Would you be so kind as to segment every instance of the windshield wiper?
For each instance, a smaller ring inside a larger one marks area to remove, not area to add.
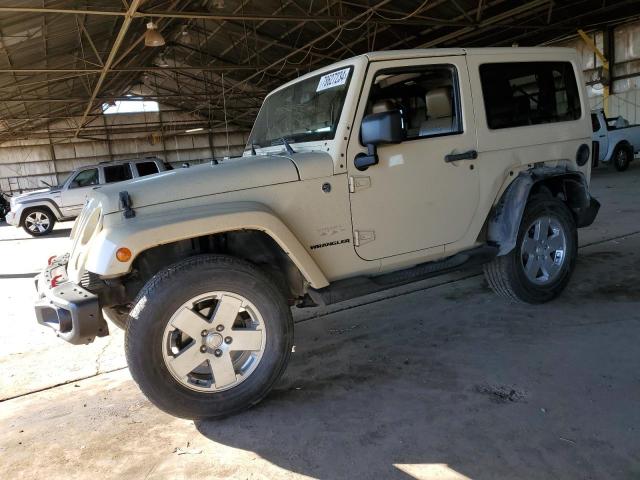
[[[289,155],[291,155],[295,153],[295,152],[292,148],[288,142],[285,137],[281,137],[280,139],[285,147],[286,150]]]
[[[254,157],[255,156],[257,155],[255,147],[257,146],[259,148],[261,147],[257,144],[253,143],[251,143],[251,153]]]

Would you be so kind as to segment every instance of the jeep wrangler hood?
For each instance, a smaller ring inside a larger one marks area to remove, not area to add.
[[[15,202],[18,203],[25,200],[29,200],[43,198],[47,198],[53,193],[60,191],[60,188],[56,188],[50,187],[52,188],[48,188],[40,189],[21,194],[17,195],[13,197]]]
[[[216,164],[208,163],[185,168],[180,168],[96,189],[93,195],[101,201],[105,215],[122,210],[119,204],[119,192],[128,191],[134,209],[159,204],[247,189],[290,182],[333,174],[333,164],[330,156],[325,153],[297,153],[290,156],[272,155],[252,156],[228,159]]]

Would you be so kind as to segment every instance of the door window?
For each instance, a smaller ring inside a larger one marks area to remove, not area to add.
[[[462,133],[460,116],[458,88],[455,68],[451,65],[436,65],[412,69],[381,70],[374,79],[368,99],[365,115],[395,110],[400,110],[407,140],[429,137]]]
[[[596,131],[600,130],[600,123],[597,114],[593,114],[592,112],[591,116],[592,126],[592,131],[594,132],[598,132]]]
[[[131,179],[132,175],[131,170],[129,164],[126,163],[124,164],[115,165],[104,167],[105,181],[107,183],[111,183],[123,181]]]
[[[69,188],[78,188],[90,186],[99,184],[99,178],[98,169],[97,168],[93,169],[90,169],[79,172],[72,181]]]
[[[140,162],[135,164],[137,169],[139,177],[155,174],[159,172],[158,167],[155,162]]]
[[[581,115],[581,109],[578,88],[572,64],[568,62],[513,62],[503,63],[484,64],[479,67],[484,101],[489,129],[496,129],[577,120]]]

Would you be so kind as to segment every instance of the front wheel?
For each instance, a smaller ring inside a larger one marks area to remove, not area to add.
[[[547,302],[558,296],[566,286],[574,268],[577,251],[577,232],[573,216],[565,204],[559,200],[546,195],[536,195],[529,200],[522,219],[515,248],[509,254],[497,257],[484,267],[485,277],[493,290],[499,295],[520,302],[535,304]]]
[[[216,255],[204,255],[189,258],[160,272],[147,283],[138,296],[127,323],[126,338],[126,356],[133,377],[145,395],[159,408],[175,416],[194,419],[222,417],[236,413],[258,403],[268,392],[284,371],[290,356],[293,340],[293,325],[291,311],[282,293],[261,270],[247,262],[235,258]]]
[[[53,230],[55,223],[55,218],[48,209],[35,208],[27,211],[24,215],[24,219],[22,225],[25,232],[34,237],[43,236],[48,234]]]

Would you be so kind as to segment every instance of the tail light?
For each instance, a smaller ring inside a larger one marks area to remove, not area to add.
[[[599,142],[597,141],[593,141],[592,144],[592,168],[594,168],[598,166],[599,162]]]

